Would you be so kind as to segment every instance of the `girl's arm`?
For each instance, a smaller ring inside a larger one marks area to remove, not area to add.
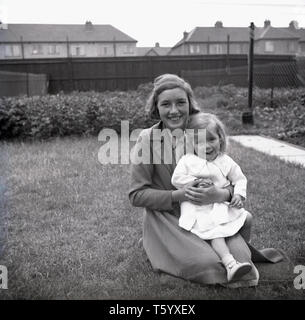
[[[177,189],[181,189],[188,185],[193,185],[193,183],[197,178],[197,177],[190,174],[189,173],[188,165],[187,162],[189,158],[187,156],[182,156],[180,160],[179,160],[175,169],[172,176],[171,182]]]
[[[247,181],[247,179],[243,173],[240,167],[233,159],[228,157],[230,160],[230,169],[227,176],[228,179],[234,187],[234,194],[238,194],[244,198],[245,199],[246,199]]]

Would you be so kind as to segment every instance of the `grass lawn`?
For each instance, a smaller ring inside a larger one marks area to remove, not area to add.
[[[1,214],[0,235],[0,264],[8,267],[8,290],[0,290],[0,299],[176,299],[304,299],[304,291],[294,289],[292,280],[296,275],[292,274],[289,280],[278,275],[278,282],[262,278],[257,288],[228,289],[217,286],[204,286],[153,272],[144,252],[138,242],[141,236],[142,218],[142,209],[131,207],[127,196],[129,185],[129,165],[101,165],[97,159],[97,153],[102,144],[95,138],[64,138],[46,142],[20,143],[0,143],[0,187],[1,196],[0,210]],[[305,217],[304,213],[305,203],[305,169],[231,143],[230,153],[242,167],[249,180],[247,208],[255,217],[251,243],[259,248],[268,247],[280,248],[286,252],[294,265],[305,264]]]

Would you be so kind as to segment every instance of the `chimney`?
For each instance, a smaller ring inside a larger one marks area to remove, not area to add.
[[[223,28],[223,24],[222,21],[217,21],[215,24],[215,28]]]
[[[270,27],[271,25],[271,21],[269,20],[265,20],[264,23],[264,28]]]
[[[93,28],[92,22],[90,21],[86,21],[85,25],[85,29],[88,30],[92,30]]]
[[[160,46],[159,42],[156,42],[155,45],[155,47],[160,47]]]
[[[185,41],[188,35],[188,32],[184,31],[183,34],[183,38]]]
[[[295,31],[297,29],[299,29],[298,22],[296,20],[292,20],[289,24],[289,29]]]

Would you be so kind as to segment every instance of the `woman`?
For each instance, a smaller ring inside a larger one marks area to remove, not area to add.
[[[179,201],[189,200],[196,204],[208,204],[218,202],[230,201],[232,193],[232,188],[218,188],[214,186],[207,188],[197,188],[193,186],[188,186],[181,190],[176,190],[171,183],[171,178],[179,156],[183,154],[183,137],[178,137],[174,143],[162,153],[157,149],[158,144],[154,140],[156,136],[154,132],[165,129],[171,135],[174,131],[186,129],[190,115],[199,111],[194,98],[193,92],[189,84],[179,77],[171,74],[165,74],[155,78],[153,91],[147,103],[151,117],[161,119],[158,123],[152,127],[142,131],[134,148],[134,156],[144,150],[150,150],[150,161],[132,165],[131,186],[129,197],[132,205],[145,208],[143,228],[143,245],[154,270],[164,272],[185,279],[204,284],[227,284],[226,272],[218,256],[207,241],[201,239],[192,233],[179,227],[180,208]],[[252,262],[277,262],[282,260],[282,255],[274,249],[265,249],[263,253],[255,249],[245,242],[250,240],[251,217],[249,216],[244,226],[239,233],[227,239],[227,245],[234,256],[241,262],[249,262],[252,266],[252,270],[241,278],[229,284],[230,287],[253,286],[258,285],[259,273]],[[167,163],[164,159],[164,155],[169,152],[172,156],[172,163]],[[164,145],[164,138],[160,143]]]

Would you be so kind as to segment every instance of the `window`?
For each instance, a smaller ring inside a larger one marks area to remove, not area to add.
[[[222,46],[221,44],[210,44],[210,53],[213,54],[221,54],[223,53]]]
[[[190,53],[193,54],[199,54],[200,52],[200,45],[190,45]]]
[[[293,52],[293,53],[297,51],[296,49],[295,42],[293,41],[289,41],[288,44],[288,52]]]
[[[17,57],[21,56],[21,49],[19,45],[6,45],[5,48],[5,56],[10,57]]]
[[[84,56],[85,54],[85,47],[82,45],[72,45],[71,50],[72,55],[75,56]]]
[[[51,55],[59,55],[60,53],[59,46],[57,45],[49,45],[48,48],[48,54]]]
[[[33,44],[32,51],[32,55],[39,55],[43,54],[43,50],[42,45],[38,44],[34,45]]]
[[[270,41],[266,41],[265,44],[265,52],[274,52],[274,42]]]
[[[111,55],[112,52],[110,47],[108,46],[103,45],[99,47],[98,50],[98,55],[100,56],[104,56]]]
[[[128,45],[124,46],[124,53],[129,54],[133,54],[134,53],[133,46],[131,45]]]

